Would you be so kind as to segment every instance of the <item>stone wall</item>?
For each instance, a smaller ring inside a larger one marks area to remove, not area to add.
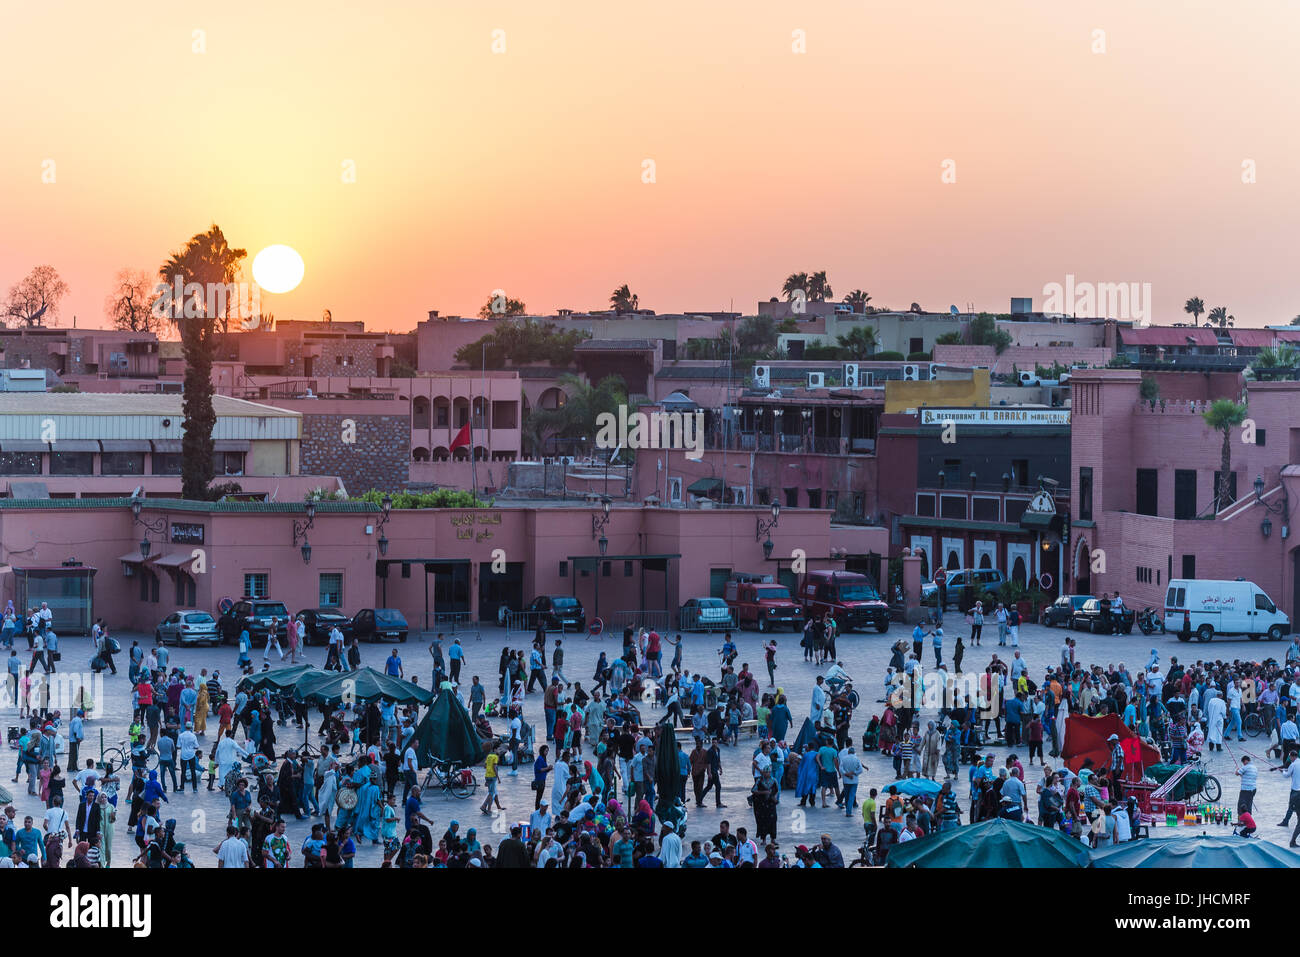
[[[359,495],[372,488],[398,491],[409,478],[410,450],[410,424],[405,416],[383,415],[308,415],[303,415],[300,466],[301,474],[332,475],[340,478],[349,495]],[[345,434],[349,422],[355,426],[355,441],[344,442]]]

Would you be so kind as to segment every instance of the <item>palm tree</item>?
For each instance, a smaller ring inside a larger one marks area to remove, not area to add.
[[[1186,300],[1184,307],[1184,311],[1193,316],[1193,325],[1198,327],[1199,321],[1199,316],[1205,312],[1204,304],[1202,299],[1198,297],[1192,297]]]
[[[1227,312],[1226,307],[1220,306],[1210,310],[1207,316],[1207,325],[1216,325],[1222,330],[1234,325],[1235,317]]]
[[[782,292],[786,297],[787,301],[793,300],[798,293],[802,293],[805,298],[809,298],[809,278],[807,273],[797,272],[791,274],[785,281],[782,288]]]
[[[870,301],[871,297],[868,293],[860,289],[855,289],[845,296],[843,301],[851,306],[854,313],[859,314],[865,314],[867,303]]]
[[[833,292],[827,278],[825,269],[812,274],[808,278],[808,300],[818,302],[830,300],[833,295]]]
[[[210,496],[209,486],[214,475],[212,432],[216,422],[211,367],[216,354],[218,332],[228,328],[230,305],[228,298],[224,310],[209,309],[217,302],[206,293],[218,285],[229,286],[239,273],[239,264],[247,255],[246,250],[230,247],[220,227],[214,224],[208,231],[193,236],[180,251],[172,254],[159,269],[159,276],[170,288],[178,276],[182,286],[197,282],[200,291],[188,301],[170,301],[168,318],[178,329],[186,365],[183,390],[182,495],[184,499],[205,500]]]
[[[631,292],[628,284],[624,283],[623,285],[615,289],[609,300],[616,313],[632,312],[638,309],[639,297]]]
[[[875,352],[878,342],[876,331],[873,327],[865,325],[857,325],[846,334],[836,336],[839,346],[849,351],[851,358],[859,361],[867,359]]]
[[[1252,361],[1247,372],[1248,378],[1260,378],[1260,372],[1269,372],[1262,378],[1294,378],[1296,366],[1300,366],[1300,351],[1288,344],[1283,343],[1275,347],[1262,348]]]
[[[1247,405],[1228,399],[1216,399],[1202,415],[1204,420],[1211,429],[1222,432],[1221,466],[1218,486],[1215,497],[1215,512],[1220,511],[1231,503],[1230,489],[1231,469],[1231,442],[1233,430],[1242,424],[1247,414]]]

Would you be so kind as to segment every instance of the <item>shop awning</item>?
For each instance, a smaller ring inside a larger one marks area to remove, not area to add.
[[[251,449],[251,444],[249,440],[214,440],[213,445],[214,452],[247,452]]]
[[[1037,531],[1049,531],[1060,526],[1060,519],[1056,513],[1029,511],[1025,511],[1020,518],[1021,527]]]
[[[146,440],[100,440],[103,452],[151,452],[150,442]]]
[[[25,440],[8,439],[4,440],[0,440],[0,451],[7,452],[45,452],[49,450],[49,444],[44,442],[33,440]]]
[[[161,567],[171,570],[186,569],[189,564],[195,560],[195,556],[190,552],[176,552],[158,558],[154,561],[155,567]]]
[[[706,495],[712,492],[720,490],[723,484],[722,480],[717,478],[702,478],[688,486],[687,491],[692,494],[699,495]]]
[[[155,453],[179,454],[182,450],[182,440],[176,439],[156,439],[150,440],[154,454]]]
[[[96,440],[64,440],[51,443],[51,450],[56,453],[68,452],[73,453],[100,453],[100,443]]]
[[[148,557],[143,556],[137,548],[131,552],[119,557],[119,561],[128,564],[141,564],[158,561],[159,556],[152,554]]]

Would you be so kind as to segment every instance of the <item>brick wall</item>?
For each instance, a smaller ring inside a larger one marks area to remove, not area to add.
[[[408,480],[410,459],[410,424],[405,416],[381,415],[330,415],[303,415],[300,466],[301,474],[331,475],[339,477],[350,495],[358,495],[372,488],[396,491]],[[343,438],[346,419],[355,423],[355,442],[345,443]]]
[[[1021,371],[1033,372],[1036,365],[1042,365],[1050,368],[1054,361],[1067,366],[1074,364],[1094,366],[1104,366],[1111,357],[1111,352],[1103,348],[1041,348],[1029,346],[1011,346],[998,355],[992,346],[936,345],[934,351],[934,362],[955,365],[977,365],[989,367],[994,374],[1011,374],[1014,367]]]

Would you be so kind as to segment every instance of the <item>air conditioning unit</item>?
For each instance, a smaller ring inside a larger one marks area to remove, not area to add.
[[[770,367],[765,365],[755,365],[752,370],[752,386],[757,389],[765,389],[770,388]]]
[[[924,371],[924,375],[920,365],[914,364],[905,364],[902,368],[902,375],[903,381],[919,381],[928,380],[929,376],[928,366]]]
[[[825,388],[825,372],[809,372],[807,375],[807,389],[820,389]]]
[[[844,365],[843,376],[844,387],[848,389],[859,389],[870,388],[874,386],[874,372],[867,370],[862,370],[857,362]]]

